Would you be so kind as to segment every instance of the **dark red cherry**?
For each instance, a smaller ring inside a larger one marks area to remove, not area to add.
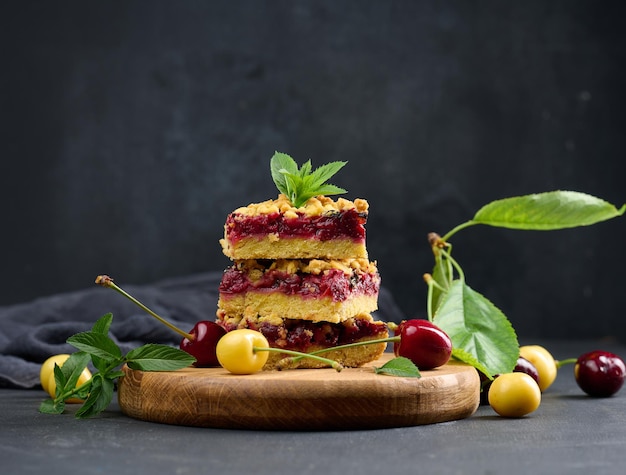
[[[427,320],[421,319],[411,319],[413,320],[402,321],[394,333],[400,336],[400,341],[394,343],[394,352],[396,356],[402,356],[409,359],[421,370],[429,370],[446,364],[450,358],[452,349],[452,344],[450,339],[446,333],[438,327]]]
[[[582,390],[589,395],[595,397],[608,397],[618,392],[622,386],[626,377],[626,367],[624,362],[619,356],[605,351],[597,350],[582,355],[577,359],[574,370],[575,379]]]
[[[522,372],[527,374],[533,378],[538,384],[539,380],[539,375],[538,371],[534,365],[527,359],[521,356],[519,356],[517,360],[516,366],[514,367],[513,372]]]
[[[205,367],[220,366],[216,354],[216,346],[218,341],[226,332],[223,327],[212,321],[201,321],[196,323],[189,333],[194,336],[193,341],[185,337],[180,344],[180,349],[190,354],[196,358],[195,367]]]

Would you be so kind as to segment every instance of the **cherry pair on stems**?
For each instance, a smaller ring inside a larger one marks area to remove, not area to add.
[[[113,289],[127,298],[172,330],[183,337],[179,348],[196,358],[195,366],[200,367],[210,367],[219,365],[216,354],[216,346],[218,341],[226,332],[223,328],[214,322],[210,321],[200,321],[196,323],[190,332],[183,331],[161,317],[114,283],[112,278],[106,275],[100,275],[95,279],[96,284]]]
[[[408,358],[421,370],[430,370],[446,364],[450,358],[452,350],[452,344],[448,335],[431,322],[421,319],[405,320],[395,327],[395,337],[353,343],[342,347],[354,346],[387,342],[394,342],[394,355]],[[101,275],[96,278],[96,284],[113,289],[127,298],[165,325],[183,337],[179,347],[196,358],[195,367],[225,366],[220,360],[216,351],[218,343],[227,333],[220,325],[212,321],[201,321],[195,324],[191,331],[187,333],[172,325],[114,283],[112,277]],[[326,359],[318,355],[326,350],[306,354],[268,347],[264,339],[256,339],[260,346],[254,346],[244,339],[236,340],[239,344],[250,346],[250,353],[270,351],[275,351],[291,355],[290,362],[305,357],[323,360],[338,371],[342,369],[341,365],[334,361]],[[236,343],[234,338],[228,338],[228,342]],[[224,353],[225,341],[221,346],[221,352]],[[237,335],[237,331],[227,332]],[[239,370],[237,372],[247,372]]]
[[[578,357],[560,360],[555,360],[548,350],[538,345],[528,345],[520,347],[520,354],[513,372],[526,373],[536,382],[541,392],[547,390],[556,379],[559,369],[566,365],[574,364],[574,377],[577,384],[587,395],[594,397],[610,397],[618,392],[626,379],[626,366],[623,360],[618,355],[602,350],[596,350],[584,353]],[[485,405],[492,381],[481,374],[482,384],[481,403]]]

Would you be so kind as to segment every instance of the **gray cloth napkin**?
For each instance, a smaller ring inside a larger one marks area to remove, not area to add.
[[[110,336],[125,353],[132,349],[147,343],[159,343],[177,346],[182,338],[114,290],[100,287],[95,284],[93,288],[41,298],[25,303],[0,308],[0,388],[39,388],[39,371],[41,363],[54,354],[75,352],[75,348],[65,342],[67,338],[76,333],[89,330],[98,318],[107,313],[113,314]],[[178,327],[188,331],[199,320],[214,320],[217,307],[218,287],[222,275],[221,271],[170,279],[150,285],[134,286],[115,281],[121,287],[158,314]],[[374,314],[375,318],[385,321],[399,322],[403,317],[387,288],[382,288],[379,297],[379,310]]]

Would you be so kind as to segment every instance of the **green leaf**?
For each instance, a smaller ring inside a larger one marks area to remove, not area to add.
[[[108,335],[113,318],[112,313],[108,313],[99,318],[93,326],[91,331],[95,333],[99,333],[104,335]],[[108,366],[107,361],[97,356],[93,355],[91,357],[94,367],[99,371],[105,371]]]
[[[294,207],[298,208],[305,204],[311,197],[322,195],[332,195],[346,193],[344,189],[331,184],[324,183],[337,172],[348,162],[333,162],[323,165],[312,171],[312,167],[310,159],[299,168],[297,164],[289,155],[279,152],[275,152],[270,161],[270,169],[273,181],[280,192],[286,196],[291,202]]]
[[[451,356],[457,360],[465,363],[472,366],[490,378],[494,377],[489,374],[489,370],[479,361],[472,355],[460,348],[453,348]]]
[[[285,180],[287,193],[286,195],[290,200],[294,206],[297,201],[300,194],[301,194],[300,190],[302,189],[302,178],[297,175],[285,174]]]
[[[289,193],[286,182],[286,175],[291,174],[298,174],[298,167],[296,162],[288,155],[284,153],[275,152],[270,161],[270,168],[272,177],[279,191],[289,197]]]
[[[312,165],[310,160],[309,160],[303,164],[300,168],[299,173],[300,177],[304,178],[310,175],[312,169]]]
[[[112,380],[104,377],[99,373],[94,375],[91,390],[88,397],[83,404],[80,409],[76,412],[75,417],[81,419],[89,418],[105,410],[111,402],[114,394],[114,384]]]
[[[344,189],[331,184],[324,184],[315,189],[317,190],[316,191],[315,195],[329,195],[342,194],[347,192],[348,191]]]
[[[125,375],[124,371],[120,370],[116,370],[118,371],[110,371],[106,373],[106,375],[107,379],[111,379],[112,380],[122,377],[126,376]]]
[[[68,343],[80,350],[88,353],[111,363],[118,361],[122,363],[122,357],[120,348],[106,335],[91,331],[74,334],[66,340]]]
[[[65,401],[56,401],[52,399],[46,399],[40,404],[39,409],[40,413],[53,414],[60,414],[64,412],[65,406]]]
[[[447,333],[457,351],[457,355],[461,356],[466,353],[484,366],[485,373],[491,376],[498,374],[511,372],[515,366],[519,353],[519,346],[515,332],[511,324],[504,314],[486,298],[459,280],[454,280],[443,298],[434,318],[434,323]]]
[[[90,355],[84,352],[80,351],[71,354],[69,358],[64,362],[60,370],[63,376],[61,384],[56,380],[56,366],[55,369],[55,380],[57,390],[57,394],[64,393],[74,390],[79,378],[86,367],[90,360]]]
[[[338,172],[342,168],[348,163],[341,161],[336,161],[319,166],[315,171],[310,174],[312,181],[311,186],[319,187]]]
[[[197,360],[188,353],[179,349],[165,345],[153,344],[148,344],[130,351],[126,356],[128,366],[132,369],[137,369],[145,371],[171,371],[187,367]]]
[[[67,386],[67,379],[64,373],[59,365],[55,363],[54,370],[53,368],[55,383],[55,401],[57,400],[56,396],[60,395],[65,387]]]
[[[131,351],[123,358],[120,349],[108,335],[113,315],[109,313],[100,318],[94,325],[91,331],[75,334],[66,341],[80,350],[72,354],[64,363],[62,367],[55,365],[54,374],[57,391],[55,398],[42,402],[39,409],[42,413],[61,414],[65,407],[64,399],[68,397],[78,397],[84,400],[83,404],[76,414],[77,418],[86,418],[94,416],[107,408],[113,397],[115,380],[125,374],[117,368],[127,360],[129,366],[147,371],[168,371],[186,367],[195,362],[195,358],[182,350],[164,345],[149,344]],[[98,371],[94,374],[89,382],[77,390],[75,386],[81,373],[88,363],[90,356]]]
[[[84,400],[87,398],[90,393],[92,384],[92,380],[90,380],[83,386],[82,384],[80,389],[76,388],[74,389],[71,397],[75,397]]]
[[[395,357],[384,364],[380,367],[374,367],[375,374],[386,374],[394,376],[407,377],[413,377],[420,378],[421,375],[416,365],[409,359],[405,357]]]
[[[112,313],[107,313],[97,320],[93,326],[91,331],[95,333],[99,333],[101,334],[108,335],[109,331],[112,321],[113,317]]]
[[[626,210],[626,204],[620,209],[603,200],[584,193],[569,191],[554,191],[508,198],[491,202],[480,209],[470,223],[515,229],[528,230],[552,230],[591,225],[603,221],[623,215]]]

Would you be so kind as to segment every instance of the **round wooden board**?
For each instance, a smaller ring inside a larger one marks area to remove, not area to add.
[[[172,372],[145,372],[124,368],[125,376],[119,379],[118,396],[120,408],[125,415],[141,420],[178,425],[236,429],[271,430],[336,430],[385,428],[421,425],[461,419],[471,416],[478,408],[480,381],[476,369],[454,361],[438,369],[422,372],[422,378],[409,378],[375,374],[373,368],[381,366],[394,355],[386,354],[381,359],[360,368],[349,368],[339,372],[332,369],[308,369],[260,372],[252,375],[234,375],[221,368],[189,368]]]

